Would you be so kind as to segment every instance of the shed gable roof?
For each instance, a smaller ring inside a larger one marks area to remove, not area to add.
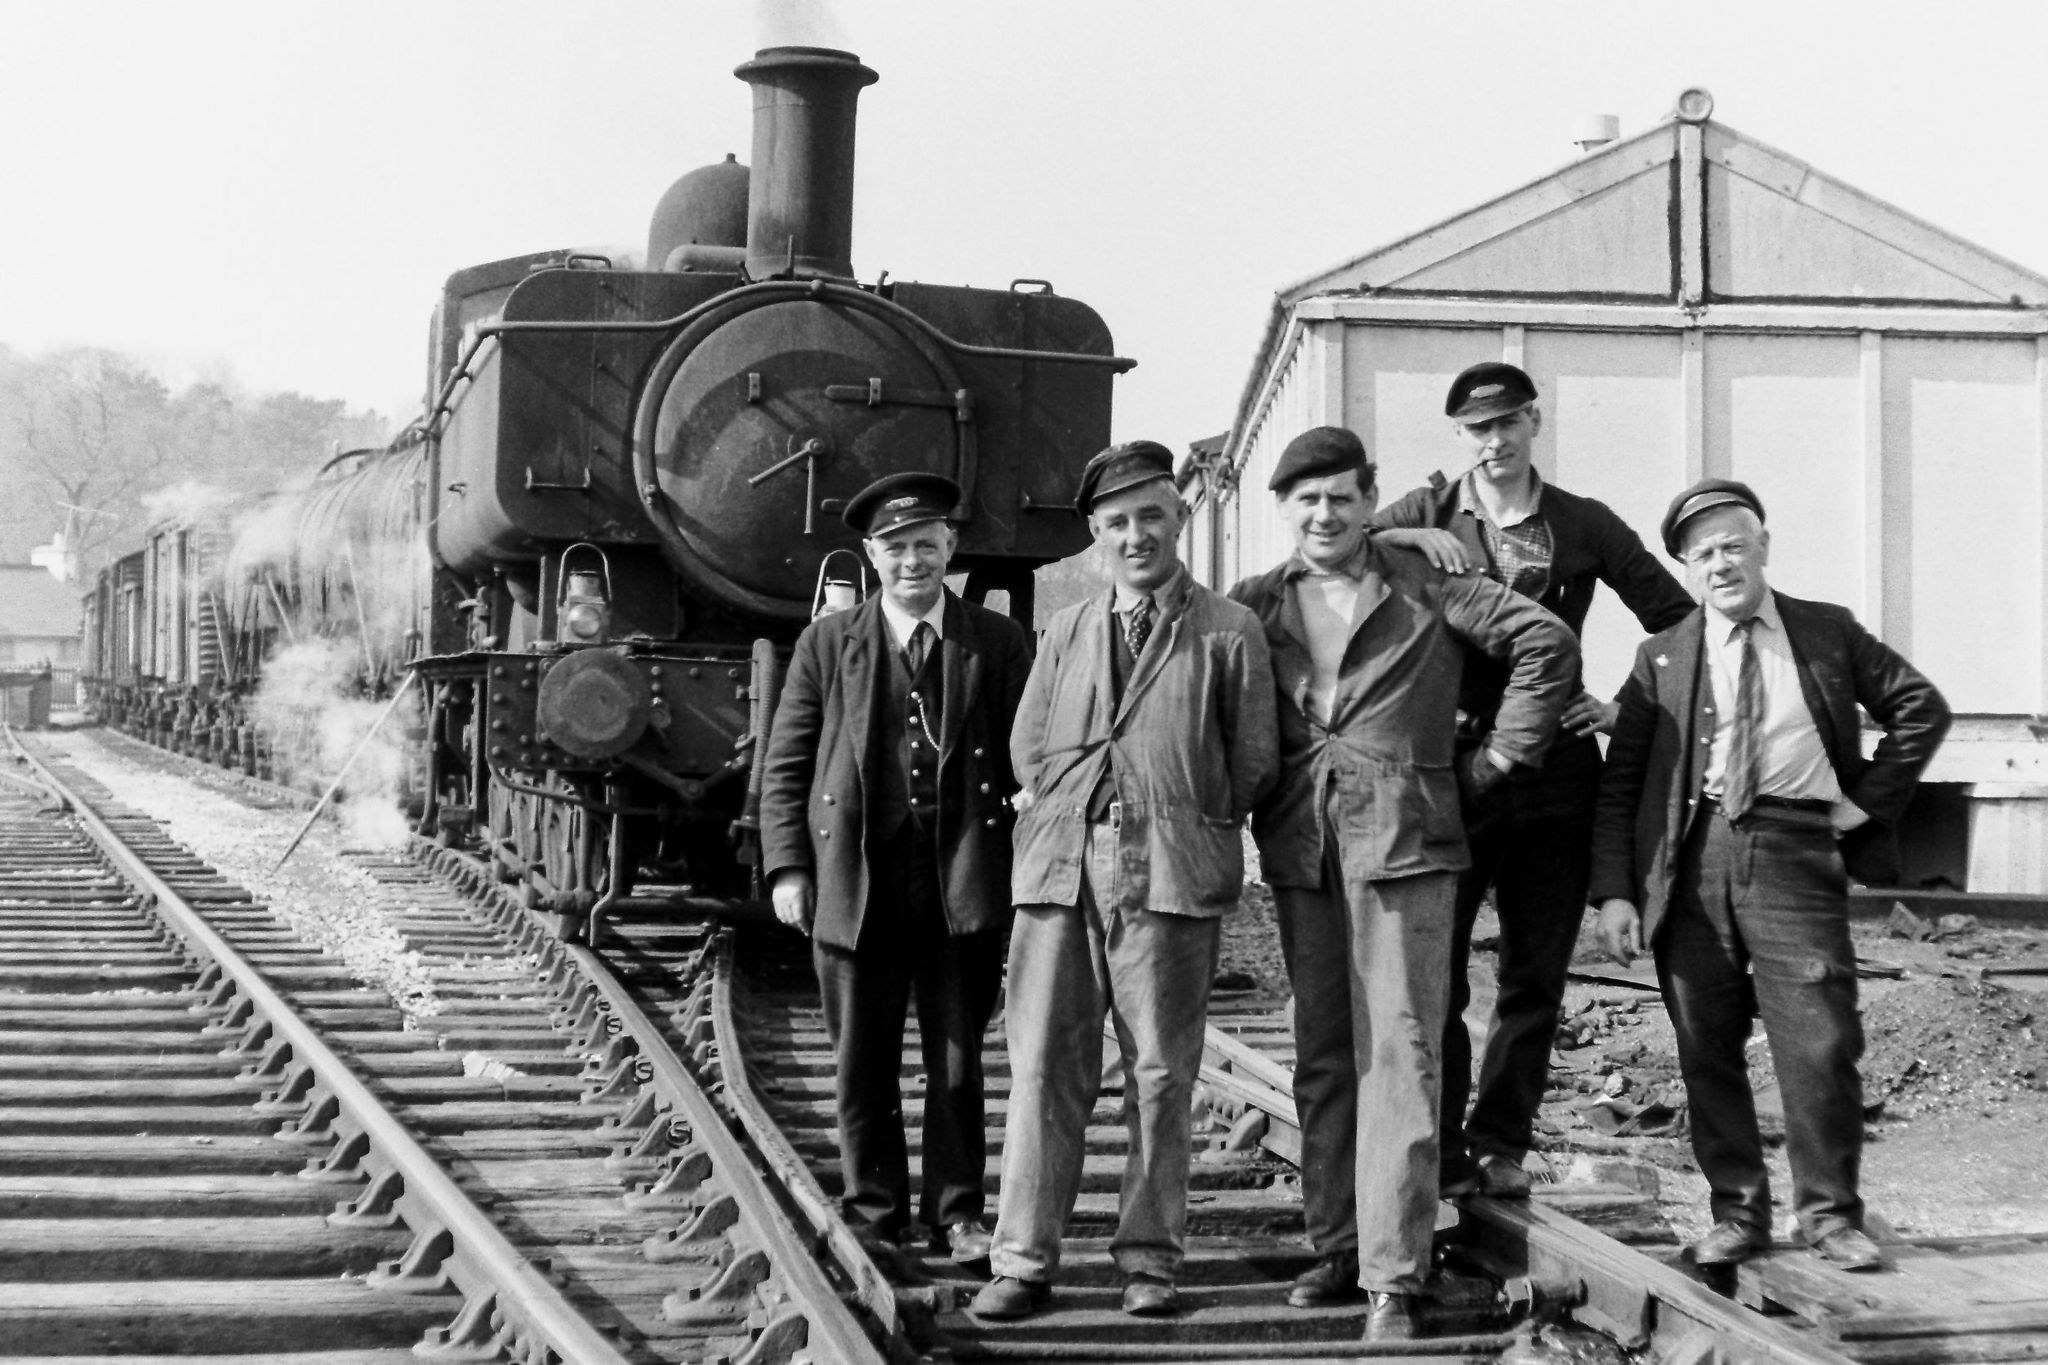
[[[1687,237],[1703,245],[1702,302],[1898,302],[1985,307],[2048,306],[2048,278],[1984,250],[1720,123],[1689,124],[1673,119],[1580,159],[1495,200],[1291,285],[1279,294],[1283,308],[1318,295],[1355,292],[1459,296],[1567,297],[1619,301],[1681,298],[1681,257]],[[1688,132],[1700,139],[1693,158],[1682,150]],[[1698,175],[1701,193],[1686,193],[1686,174]]]

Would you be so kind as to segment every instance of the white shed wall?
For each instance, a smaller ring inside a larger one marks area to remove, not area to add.
[[[1908,476],[1908,513],[1892,531],[1908,588],[1905,647],[1947,691],[1958,710],[2011,713],[2048,711],[2042,676],[2042,397],[2033,339],[1964,339],[1912,338],[1887,341],[1884,352],[1883,439]]]

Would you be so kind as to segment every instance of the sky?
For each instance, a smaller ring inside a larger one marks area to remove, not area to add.
[[[89,343],[140,355],[177,384],[203,378],[338,398],[401,418],[418,409],[428,316],[445,276],[468,264],[562,246],[643,245],[654,202],[683,171],[750,149],[750,94],[730,72],[759,46],[793,40],[851,49],[882,75],[861,97],[853,255],[857,274],[991,287],[1034,276],[1094,306],[1138,368],[1118,381],[1115,438],[1153,437],[1178,447],[1228,426],[1277,289],[1555,171],[1585,115],[1616,114],[1626,137],[1664,118],[1687,86],[1711,90],[1719,120],[2026,267],[2048,272],[2047,194],[2037,152],[2048,7],[2035,3],[1542,3],[1291,0],[753,0],[346,0],[0,0],[0,343],[27,351]]]

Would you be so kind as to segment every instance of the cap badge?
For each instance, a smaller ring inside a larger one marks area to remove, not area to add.
[[[913,507],[919,504],[919,499],[914,496],[905,496],[890,500],[884,504],[884,510],[896,510]]]
[[[1475,386],[1469,393],[1470,398],[1489,398],[1494,397],[1504,392],[1506,385],[1497,383]]]

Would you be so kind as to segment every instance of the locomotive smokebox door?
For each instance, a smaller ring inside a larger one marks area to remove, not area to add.
[[[705,593],[732,608],[802,621],[824,556],[857,540],[838,519],[843,502],[883,474],[913,471],[939,472],[960,482],[973,502],[972,400],[943,352],[884,311],[781,295],[680,334],[651,374],[650,399],[660,395],[651,455],[662,501],[676,533],[663,539],[677,568]]]
[[[542,678],[537,699],[537,720],[544,739],[577,758],[592,762],[610,759],[626,751],[644,735],[652,713],[652,695],[648,682],[634,665],[615,651],[600,648],[578,651],[554,663]]]

